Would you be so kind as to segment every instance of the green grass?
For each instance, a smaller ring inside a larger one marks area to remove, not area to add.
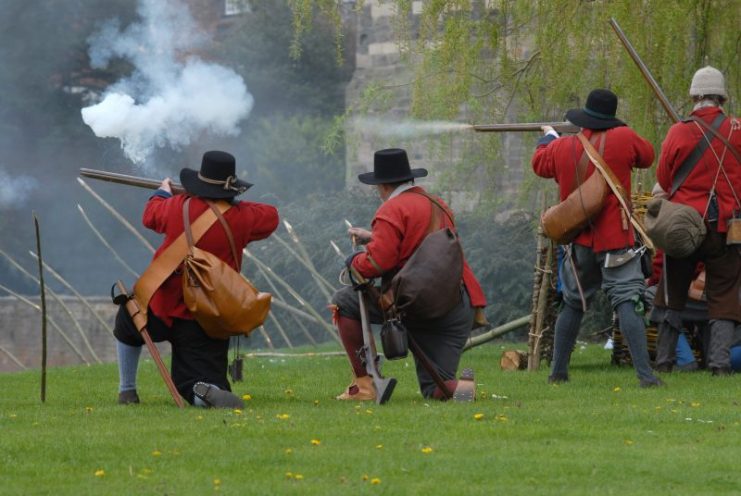
[[[347,384],[348,368],[345,357],[263,358],[245,360],[245,381],[236,385],[235,392],[252,396],[243,412],[175,408],[151,361],[144,362],[140,369],[140,405],[123,407],[115,404],[117,377],[115,365],[60,368],[50,370],[47,403],[40,405],[38,371],[1,375],[0,413],[0,494],[345,494],[740,494],[741,484],[738,467],[741,456],[741,377],[713,378],[706,373],[674,374],[665,379],[669,386],[659,390],[640,390],[631,369],[609,366],[609,353],[594,345],[577,351],[572,359],[571,382],[560,386],[546,385],[546,368],[536,373],[499,371],[500,346],[484,346],[464,354],[464,365],[477,369],[478,399],[475,403],[428,403],[419,396],[411,362],[386,363],[384,372],[400,380],[389,405],[344,403],[331,399]]]

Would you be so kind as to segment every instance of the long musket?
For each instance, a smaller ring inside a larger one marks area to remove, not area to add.
[[[108,172],[94,169],[80,168],[80,176],[115,183],[128,185],[150,189],[159,189],[162,180],[157,180],[117,173]],[[185,192],[184,188],[180,184],[172,182],[171,187],[173,194],[177,194]]]
[[[662,106],[674,123],[678,122],[682,119],[673,108],[667,97],[663,92],[638,54],[619,26],[615,19],[611,18],[609,22],[614,31],[647,82],[659,100]]]
[[[472,128],[478,132],[518,132],[541,131],[543,126],[548,126],[553,127],[558,133],[578,133],[581,128],[567,121],[562,122],[546,122],[524,123],[491,124],[487,125],[473,125]]]

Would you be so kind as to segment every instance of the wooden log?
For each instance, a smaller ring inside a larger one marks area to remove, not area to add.
[[[504,351],[500,360],[500,366],[503,371],[508,371],[526,370],[528,363],[528,352],[517,350],[507,350]]]

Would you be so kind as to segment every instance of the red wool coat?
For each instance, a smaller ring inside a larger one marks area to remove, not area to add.
[[[426,197],[410,192],[416,190],[421,191],[422,187],[415,187],[383,203],[377,211],[371,224],[372,230],[372,239],[366,246],[366,251],[353,258],[353,267],[365,277],[373,279],[388,271],[400,269],[417,249],[426,236],[432,213],[432,204]],[[480,285],[464,257],[463,282],[468,292],[472,307],[486,307],[486,300]],[[443,216],[443,227],[451,227],[451,222],[447,216]],[[453,216],[448,206],[440,199],[435,197],[446,210]],[[379,271],[369,259],[369,256],[383,271]]]
[[[633,168],[649,168],[653,162],[655,156],[652,144],[625,125],[606,130],[606,140],[603,157],[621,183],[629,198],[631,193],[631,172]],[[545,136],[539,143],[531,161],[534,172],[540,177],[554,178],[559,185],[561,202],[571,193],[574,182],[576,165],[582,154],[584,149],[577,137],[573,135],[553,139],[549,142]],[[588,226],[575,238],[574,243],[591,248],[596,252],[632,247],[634,243],[633,229],[623,230],[622,209],[616,196],[610,192],[602,210],[592,222],[592,227]],[[596,172],[594,166],[590,161],[587,166],[587,177]],[[588,129],[581,130],[586,138],[590,139],[595,131]]]
[[[695,147],[702,137],[698,124],[679,122],[671,127],[663,143],[657,173],[658,182],[665,191],[670,192],[675,174],[682,163]],[[697,210],[701,216],[705,214],[710,191],[719,168],[718,161],[711,150],[707,149],[671,200],[680,203],[688,205]],[[721,171],[716,184],[716,192],[719,211],[718,232],[727,232],[727,221],[732,217],[733,212],[741,209],[733,195],[731,184],[737,196],[741,197],[741,165],[718,138],[713,138],[711,145],[718,157],[723,157],[724,150],[723,167],[729,179],[726,179]],[[718,107],[706,107],[695,111],[690,115],[698,117],[710,124],[722,110]],[[730,136],[729,142],[741,153],[741,130],[735,130]],[[731,128],[731,118],[727,118],[718,131],[728,139]]]
[[[242,250],[249,242],[266,238],[277,228],[279,220],[277,209],[271,205],[244,201],[236,203],[223,216],[231,228],[239,259],[234,261],[226,234],[220,222],[216,221],[195,245],[217,256],[236,270],[240,271]],[[180,194],[168,198],[156,195],[151,197],[145,207],[143,218],[143,226],[166,236],[154,255],[153,260],[184,232],[183,219],[183,204],[188,196]],[[150,310],[166,324],[172,325],[172,318],[193,319],[183,300],[182,287],[182,275],[177,271],[162,284],[154,294],[149,305]],[[209,206],[199,197],[192,197],[190,204],[190,218],[193,223]]]

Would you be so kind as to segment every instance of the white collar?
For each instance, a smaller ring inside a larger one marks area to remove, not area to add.
[[[415,183],[405,183],[399,186],[391,193],[386,201],[390,200],[395,197],[407,190],[411,189],[411,188],[415,187]]]
[[[693,110],[693,112],[702,108],[711,107],[717,107],[722,109],[722,107],[712,100],[708,99],[703,99],[694,105]]]

